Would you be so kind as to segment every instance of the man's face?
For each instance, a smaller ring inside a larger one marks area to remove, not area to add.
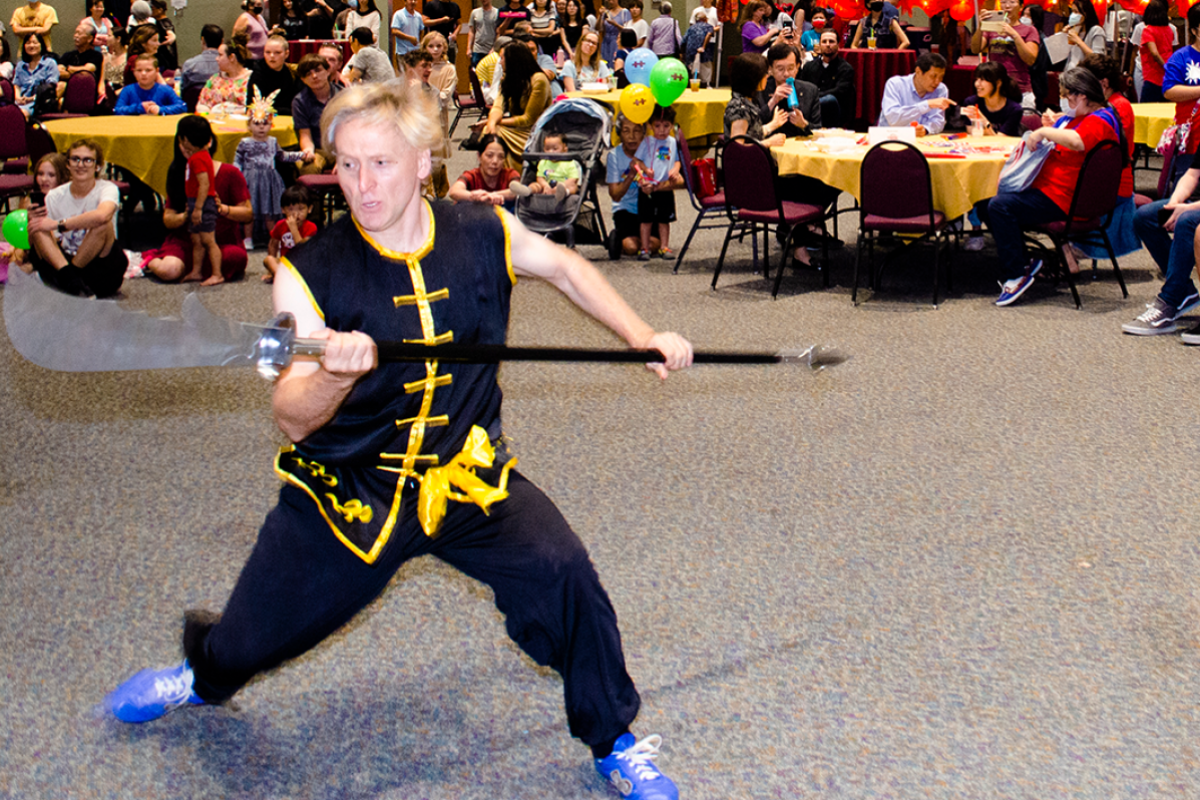
[[[280,43],[273,41],[268,41],[264,47],[264,59],[269,68],[276,71],[282,69],[285,62],[286,54],[286,47]]]
[[[432,63],[429,61],[421,61],[416,65],[415,70],[421,82],[428,85],[432,70]]]
[[[526,47],[530,50],[533,55],[536,63],[539,52],[537,43],[533,41],[528,41],[530,42],[525,42]]]
[[[645,138],[645,130],[644,125],[638,124],[626,119],[622,121],[619,133],[623,145],[627,151],[632,152],[637,149]]]
[[[313,70],[303,77],[303,81],[306,86],[315,93],[328,85],[329,76],[329,72],[325,69],[318,68]]]
[[[329,72],[340,72],[342,65],[342,56],[341,51],[335,48],[322,48],[319,53],[325,60],[328,65]]]
[[[81,146],[72,149],[68,154],[68,164],[71,177],[73,181],[86,182],[95,178],[98,169],[96,152],[87,146]]]
[[[337,170],[338,180],[354,218],[366,231],[377,234],[398,233],[406,213],[418,213],[421,182],[430,174],[431,160],[429,150],[418,151],[407,144],[393,126],[383,123],[368,124],[359,119],[351,119],[336,130]]]
[[[818,46],[819,54],[831,59],[839,53],[839,45],[837,36],[835,32],[830,31],[821,35]]]
[[[405,4],[406,10],[410,13],[414,12],[416,7],[416,0],[406,0]]]
[[[151,61],[143,59],[139,59],[134,66],[133,73],[138,85],[144,90],[150,89],[157,81],[157,69]]]
[[[1019,16],[1020,4],[1019,0],[1001,0],[1000,5],[1001,8],[1004,13],[1011,18],[1016,18],[1018,14]]]
[[[934,67],[925,72],[917,69],[914,74],[914,86],[919,94],[923,96],[932,92],[941,84],[944,76],[944,69]]]
[[[775,80],[777,85],[784,84],[789,78],[793,78],[797,75],[798,67],[796,57],[794,53],[789,53],[786,58],[776,61],[771,64],[771,73]]]
[[[94,40],[94,36],[91,25],[82,24],[75,29],[73,40],[76,48],[81,52],[92,47]]]

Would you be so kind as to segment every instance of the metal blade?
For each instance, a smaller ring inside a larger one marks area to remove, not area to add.
[[[4,315],[7,333],[15,349],[30,362],[50,370],[74,372],[116,371],[210,366],[254,365],[255,344],[265,328],[223,319],[206,310],[193,293],[183,303],[182,318],[152,318],[143,312],[127,310],[114,301],[73,297],[43,285],[37,277],[12,269],[4,293]]]
[[[844,363],[850,357],[833,348],[819,345],[812,345],[801,350],[782,351],[779,355],[779,363],[803,364],[815,372]]]

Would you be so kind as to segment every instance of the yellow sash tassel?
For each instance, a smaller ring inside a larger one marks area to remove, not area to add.
[[[449,500],[476,503],[487,515],[490,505],[509,497],[506,489],[509,471],[517,463],[515,458],[504,464],[498,486],[490,486],[472,472],[477,467],[490,468],[494,463],[495,451],[484,429],[474,425],[463,448],[447,465],[429,468],[421,478],[418,502],[418,519],[427,536],[435,536],[444,518]],[[460,491],[452,491],[452,486]]]

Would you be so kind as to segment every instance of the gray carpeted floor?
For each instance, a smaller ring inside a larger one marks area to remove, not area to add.
[[[1014,308],[995,309],[994,250],[956,257],[956,291],[936,310],[928,308],[929,250],[899,259],[878,294],[856,309],[849,301],[854,243],[833,253],[833,289],[808,272],[788,277],[777,302],[749,266],[748,246],[734,247],[718,292],[708,290],[720,235],[706,234],[678,276],[664,262],[596,262],[652,324],[685,332],[699,347],[777,349],[816,342],[842,347],[853,360],[818,375],[787,367],[699,367],[661,383],[637,366],[505,365],[505,420],[525,472],[551,495],[588,545],[621,619],[629,666],[645,698],[636,732],[664,734],[662,765],[687,798],[1193,798],[1200,795],[1197,562],[1195,377],[1200,354],[1172,337],[1134,338],[1119,333],[1160,285],[1145,253],[1123,258],[1132,297],[1123,301],[1109,270],[1083,284],[1084,310],[1074,310],[1065,287],[1038,285]],[[147,726],[127,727],[95,714],[103,695],[137,668],[176,661],[182,608],[222,606],[278,488],[269,463],[281,436],[272,426],[268,385],[249,371],[191,370],[119,374],[51,374],[21,361],[0,333],[0,798],[594,798],[612,796],[564,728],[558,676],[535,667],[509,641],[487,590],[430,559],[408,564],[389,591],[341,634],[244,690],[234,708],[191,708]],[[510,341],[546,345],[613,345],[613,339],[546,286],[527,280],[516,288]],[[200,292],[207,307],[226,316],[263,321],[271,314],[258,253],[247,281]],[[124,303],[158,314],[177,313],[186,289],[130,280]],[[681,244],[691,212],[673,230]],[[457,153],[451,175],[469,162]]]

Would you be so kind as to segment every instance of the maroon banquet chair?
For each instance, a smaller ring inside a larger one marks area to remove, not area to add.
[[[933,208],[931,175],[928,161],[918,148],[907,142],[887,141],[873,146],[864,156],[860,170],[860,226],[856,254],[852,302],[857,305],[857,295],[864,242],[868,251],[867,265],[871,288],[876,289],[882,269],[873,270],[875,240],[882,234],[920,235],[916,243],[930,238],[934,244],[934,280],[932,305],[938,305],[940,277],[940,251],[943,240],[948,244],[949,226],[945,214]],[[951,269],[947,266],[947,289],[953,290]]]
[[[719,187],[715,194],[705,197],[699,197],[696,193],[696,177],[693,170],[693,163],[685,135],[681,128],[677,134],[678,151],[688,196],[697,215],[682,248],[677,256],[673,272],[678,272],[697,230],[725,227],[729,221],[724,191]],[[723,219],[704,221],[709,215],[720,215]],[[720,170],[718,165],[718,180],[720,176]],[[721,153],[718,147],[718,159]]]
[[[189,113],[195,113],[197,104],[200,96],[203,90],[203,84],[199,84],[190,86],[184,89],[180,97],[186,105]]]
[[[1155,194],[1153,197],[1140,193],[1135,193],[1134,198],[1135,204],[1138,208],[1160,199],[1165,199],[1170,195],[1172,174],[1178,149],[1177,139],[1173,138],[1164,148],[1163,161]]]
[[[43,114],[41,119],[48,120],[73,118],[90,116],[95,112],[97,104],[97,86],[96,79],[92,74],[85,72],[74,73],[67,81],[61,104],[62,112]]]
[[[776,298],[799,232],[810,223],[820,222],[823,228],[827,217],[822,207],[812,204],[782,200],[778,187],[778,168],[768,148],[748,136],[738,136],[727,142],[723,150],[723,169],[727,178],[725,184],[726,213],[729,217],[729,224],[712,282],[712,289],[716,288],[730,240],[736,227],[749,232],[753,241],[761,229],[764,236],[764,275],[769,278],[770,273],[769,252],[771,226],[785,226],[790,230],[785,240],[781,265],[773,286],[772,299]],[[828,287],[828,236],[824,236],[823,246],[824,280]],[[737,176],[733,181],[727,176]]]
[[[30,163],[26,132],[26,117],[17,105],[0,105],[0,162],[3,166],[0,172],[7,174],[26,174],[29,170]]]
[[[452,138],[458,123],[465,114],[473,114],[482,119],[488,115],[489,107],[484,96],[482,88],[474,69],[468,69],[471,89],[470,94],[461,94],[456,91],[452,96],[457,110],[448,132],[448,138]]]
[[[1043,234],[1053,242],[1053,253],[1047,253],[1046,258],[1053,258],[1058,268],[1057,273],[1068,281],[1077,310],[1082,307],[1075,279],[1063,259],[1060,251],[1071,241],[1088,240],[1103,244],[1108,254],[1124,298],[1128,298],[1128,291],[1114,251],[1106,231],[1119,202],[1118,194],[1126,156],[1120,144],[1113,140],[1105,140],[1088,152],[1079,173],[1066,220],[1043,223],[1029,227],[1026,231]]]
[[[15,90],[14,86],[10,80],[6,78],[0,78],[0,104],[13,104],[15,100]]]

